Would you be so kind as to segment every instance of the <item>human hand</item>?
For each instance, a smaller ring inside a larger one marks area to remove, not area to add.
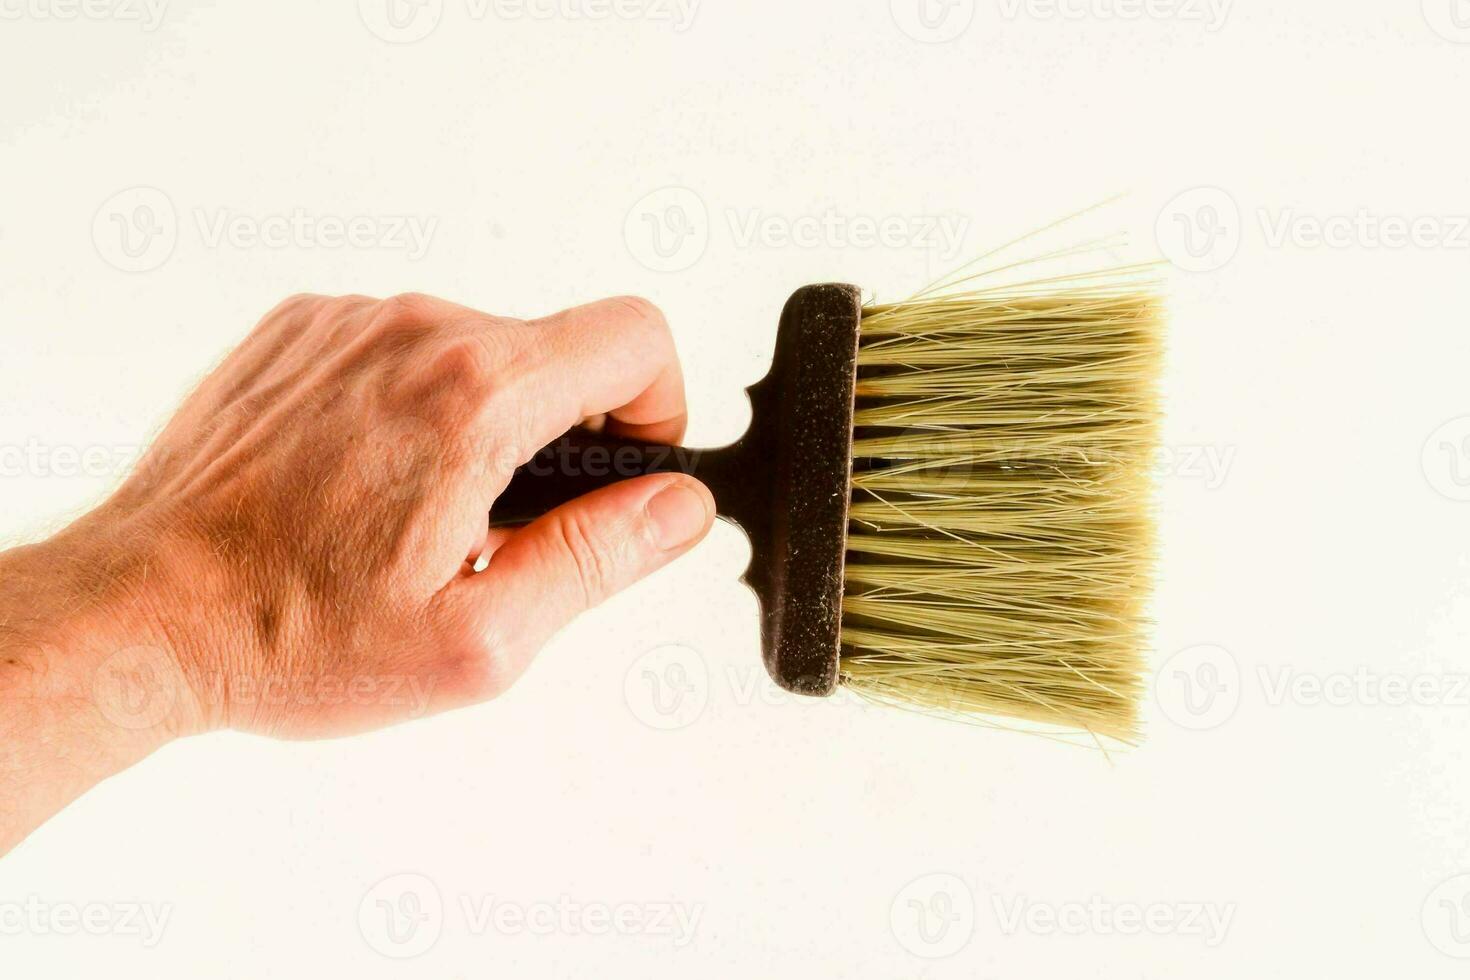
[[[576,501],[519,530],[487,533],[487,512],[516,467],[575,424],[586,421],[627,437],[677,443],[685,426],[684,382],[663,315],[642,299],[610,299],[530,322],[492,316],[429,297],[409,294],[386,300],[297,296],[276,307],[192,394],[115,496],[33,556],[67,564],[85,547],[93,574],[79,590],[89,595],[92,648],[103,633],[114,652],[96,651],[94,669],[115,674],[126,713],[175,734],[227,727],[284,736],[316,737],[344,734],[493,697],[513,682],[548,638],[575,615],[681,554],[706,534],[715,514],[709,491],[690,477],[670,474],[635,478]],[[483,551],[489,566],[474,571]]]

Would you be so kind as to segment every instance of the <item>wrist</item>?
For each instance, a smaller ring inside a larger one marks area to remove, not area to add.
[[[147,592],[139,586],[147,577],[128,571],[124,553],[108,547],[97,522],[85,520],[47,542],[0,553],[0,855],[22,841],[30,831],[99,782],[133,765],[173,738],[202,728],[202,718],[175,653],[148,608]]]
[[[202,731],[208,726],[164,617],[158,614],[168,575],[145,555],[115,547],[97,521],[85,519],[50,540],[0,553],[0,699],[42,718],[32,720],[64,734],[74,749],[101,764],[130,765],[174,738]]]

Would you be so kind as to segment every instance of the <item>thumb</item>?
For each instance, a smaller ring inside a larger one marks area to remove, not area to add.
[[[573,618],[685,553],[708,533],[716,513],[711,491],[690,476],[662,474],[627,480],[564,504],[511,535],[494,553],[484,571],[458,579],[451,588],[459,593],[454,604],[469,603],[465,620],[479,624],[504,685],[519,675],[544,643]]]

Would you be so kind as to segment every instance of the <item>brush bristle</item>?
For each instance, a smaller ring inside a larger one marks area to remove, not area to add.
[[[1143,656],[1143,611],[1152,565],[1151,476],[1157,441],[1156,379],[1161,357],[1160,303],[1144,286],[1105,279],[1086,285],[1053,284],[983,291],[867,307],[861,325],[855,417],[853,492],[842,631],[841,681],[866,696],[948,712],[1017,718],[1130,742],[1136,737]]]

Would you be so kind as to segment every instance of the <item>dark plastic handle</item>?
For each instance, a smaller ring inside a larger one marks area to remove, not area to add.
[[[538,452],[534,458],[519,468],[490,511],[491,527],[524,524],[571,500],[627,479],[650,474],[674,472],[713,479],[721,469],[710,462],[722,452],[634,441],[578,428]]]
[[[771,369],[765,378],[748,389],[753,421],[736,443],[716,450],[696,450],[634,442],[574,429],[519,469],[490,511],[491,526],[525,523],[572,499],[628,478],[650,473],[679,472],[694,476],[713,491],[719,515],[741,526],[751,543],[751,561],[744,577],[761,601],[764,658],[772,677],[784,688],[802,694],[829,695],[837,684],[844,566],[851,478],[856,359],[862,312],[860,289],[846,284],[821,284],[800,288],[783,307]]]

